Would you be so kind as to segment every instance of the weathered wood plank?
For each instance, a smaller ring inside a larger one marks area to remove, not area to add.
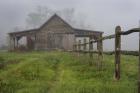
[[[93,50],[93,46],[91,41],[89,44],[89,55],[90,59],[89,61],[89,65],[92,65],[93,55],[93,53],[91,52],[90,51],[94,51]],[[91,36],[89,41],[93,39],[93,37]]]
[[[101,40],[97,42],[98,55],[98,69],[101,70],[102,69],[103,59],[103,42],[102,41],[104,40]],[[100,35],[100,38],[102,38],[102,35]]]
[[[138,71],[138,93],[140,93],[140,31],[139,33],[139,58]]]
[[[113,35],[105,36],[101,38],[100,38],[97,40],[92,40],[91,42],[95,43],[99,41],[104,40],[115,38],[115,37],[114,33]]]
[[[122,35],[126,35],[136,32],[140,32],[140,28],[134,28],[127,31],[119,33]]]
[[[120,64],[121,50],[121,35],[119,34],[121,31],[121,27],[119,26],[117,26],[115,30],[115,79],[118,80],[120,79]]]

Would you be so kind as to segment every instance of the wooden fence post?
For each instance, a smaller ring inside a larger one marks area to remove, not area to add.
[[[115,79],[118,80],[120,79],[120,64],[121,50],[121,37],[120,33],[121,31],[121,27],[119,26],[117,26],[115,30]]]
[[[81,47],[81,40],[79,40],[78,45],[78,50],[80,53]]]
[[[75,44],[75,53],[77,50],[77,44]]]
[[[78,56],[80,56],[81,48],[81,40],[79,40],[78,45]]]
[[[84,40],[84,44],[83,49],[85,53],[86,50],[86,37]]]
[[[89,61],[89,65],[92,65],[93,53],[92,49],[93,51],[93,43],[91,42],[92,38],[92,36],[90,36],[89,41],[89,54],[90,60]]]
[[[140,31],[139,33],[139,58],[138,71],[138,93],[140,93]]]
[[[103,40],[102,39],[98,41],[97,44],[98,56],[98,69],[102,69],[103,59]],[[102,34],[100,34],[99,39],[102,38]]]
[[[74,43],[73,47],[73,51],[74,53],[76,49],[76,45]]]

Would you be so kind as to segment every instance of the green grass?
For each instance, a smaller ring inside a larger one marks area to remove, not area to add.
[[[6,52],[8,53],[0,53],[0,63],[7,63],[4,68],[0,69],[0,93],[137,93],[137,88],[138,66],[138,57],[132,56],[127,56],[123,55],[121,59],[121,78],[119,81],[115,81],[113,77],[114,71],[114,56],[108,55],[104,55],[103,70],[99,71],[97,67],[97,55],[94,55],[94,59],[93,57],[92,62],[93,65],[89,65],[89,59],[88,54],[84,55],[76,56],[75,54],[62,52],[41,52],[19,53],[10,53]]]

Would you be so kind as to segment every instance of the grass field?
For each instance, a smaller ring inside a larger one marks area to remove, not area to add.
[[[93,65],[89,65],[89,61],[88,54],[86,55],[80,55],[80,57],[77,56],[71,53],[59,52],[32,52],[28,53],[0,53],[0,63],[6,65],[2,65],[0,71],[0,93],[137,93],[137,81],[138,73],[137,71],[138,57],[132,56],[127,56],[123,55],[121,59],[122,60],[121,65],[121,77],[120,81],[115,81],[113,77],[114,69],[114,56],[108,55],[104,55],[104,59],[103,70],[99,71],[98,72],[97,63],[98,61],[95,55],[92,61]]]

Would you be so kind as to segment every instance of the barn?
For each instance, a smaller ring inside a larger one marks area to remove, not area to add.
[[[99,31],[94,31],[90,30],[80,29],[75,28],[70,25],[59,16],[56,14],[54,14],[50,19],[41,26],[40,27],[36,29],[32,29],[23,31],[20,31],[8,33],[9,37],[9,42],[10,50],[14,50],[20,48],[21,44],[20,45],[20,40],[24,37],[26,37],[26,48],[29,50],[52,50],[56,49],[67,50],[73,50],[73,46],[76,42],[77,43],[89,42],[90,39],[95,39],[95,40],[102,37],[103,32]],[[103,42],[98,42],[98,45],[102,43]]]

